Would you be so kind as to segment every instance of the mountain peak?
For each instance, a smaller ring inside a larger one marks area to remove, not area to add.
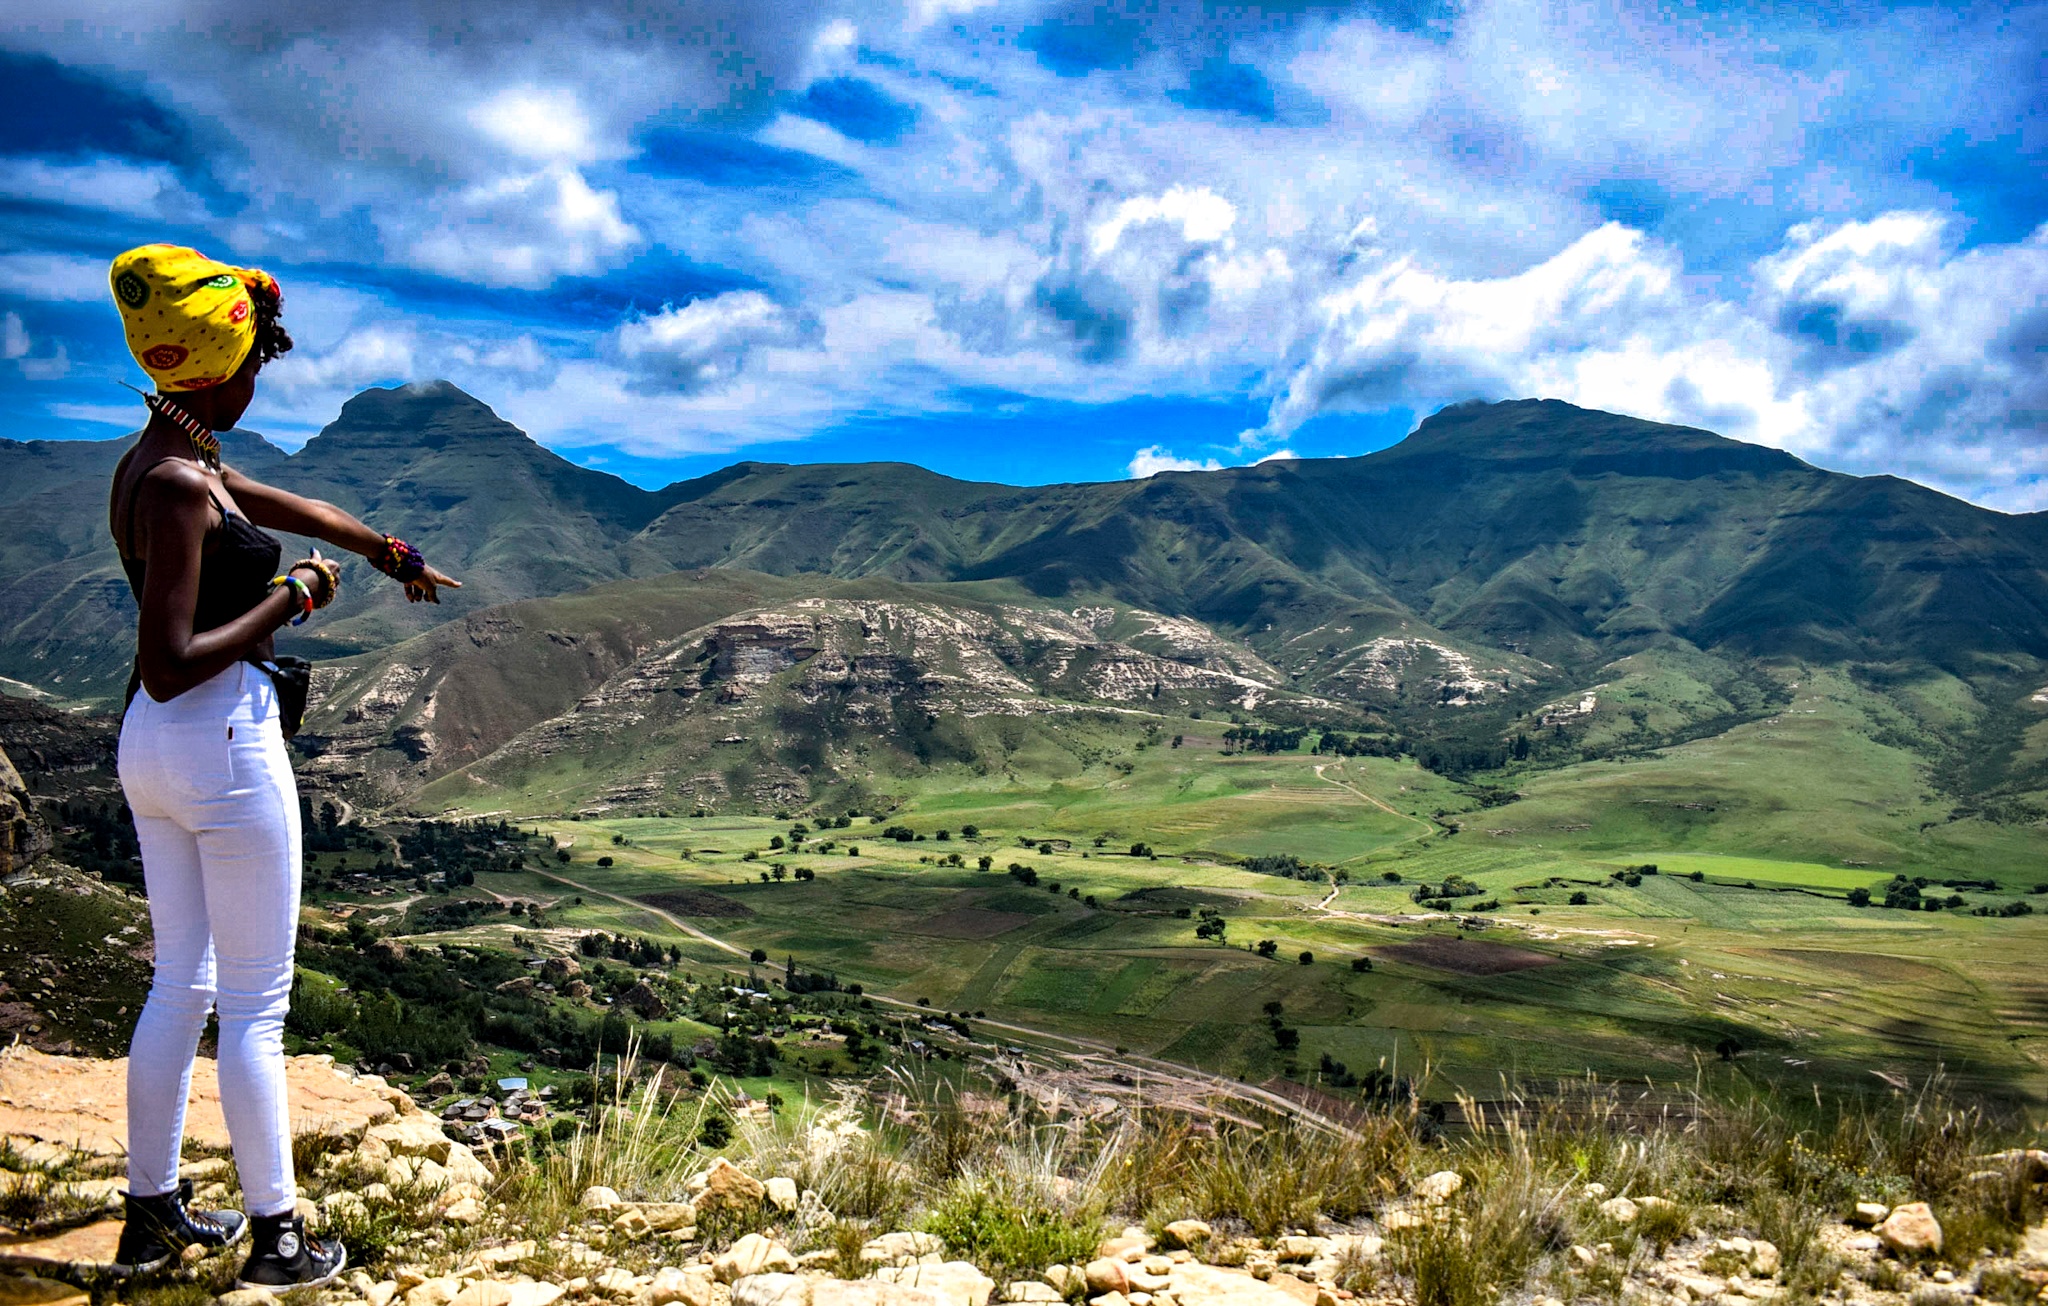
[[[1765,473],[1805,468],[1806,464],[1781,450],[1732,439],[1700,428],[1658,422],[1577,406],[1561,400],[1533,398],[1495,402],[1474,400],[1448,406],[1423,421],[1412,434],[1388,452],[1404,455],[1445,455],[1529,463],[1567,463],[1584,475],[1613,470],[1630,474],[1687,477],[1715,471]]]
[[[530,438],[478,399],[446,380],[430,380],[389,388],[369,388],[346,401],[336,419],[326,427],[307,445],[362,447],[402,445],[410,449],[443,447],[452,440],[496,439],[530,442]]]

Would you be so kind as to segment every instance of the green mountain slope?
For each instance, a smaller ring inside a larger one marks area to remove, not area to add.
[[[784,466],[746,462],[653,492],[572,465],[536,445],[468,395],[444,383],[362,394],[297,455],[244,439],[234,455],[283,484],[329,498],[416,542],[469,584],[438,611],[404,604],[398,590],[357,564],[340,604],[297,641],[320,657],[381,650],[450,618],[448,658],[468,658],[470,620],[501,603],[571,593],[608,582],[736,570],[805,580],[813,599],[833,580],[973,587],[1070,616],[1090,604],[1187,620],[1269,670],[1274,684],[1438,743],[1453,770],[1493,764],[1518,735],[1539,734],[1549,753],[1653,747],[1766,713],[1787,693],[1766,666],[1792,658],[1845,667],[1902,706],[1906,732],[1959,791],[2020,795],[2040,761],[2021,702],[2048,677],[2048,514],[2001,515],[1892,478],[1851,478],[1710,433],[1534,400],[1448,408],[1383,452],[1110,483],[1021,488],[961,482],[902,464]],[[0,509],[11,527],[0,585],[0,673],[78,698],[104,697],[119,687],[129,611],[97,509],[116,445],[0,444]],[[476,703],[469,714],[525,729],[642,654],[629,640],[553,690],[507,686],[516,708]],[[679,637],[729,598],[688,599],[689,582],[672,581],[633,600],[666,637]],[[501,726],[478,724],[475,760],[503,743]],[[767,608],[784,599],[755,579],[734,583]]]

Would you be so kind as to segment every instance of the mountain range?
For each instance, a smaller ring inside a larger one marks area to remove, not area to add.
[[[325,662],[326,696],[305,739],[314,775],[394,801],[453,784],[543,787],[569,801],[782,801],[809,788],[860,784],[854,741],[920,766],[938,759],[985,766],[1053,733],[1230,713],[1249,721],[1313,722],[1431,742],[1469,770],[1535,729],[1588,731],[1623,698],[1631,718],[1589,733],[1645,748],[1769,712],[1784,664],[1838,665],[1898,704],[1961,785],[2010,793],[2041,788],[2031,701],[2048,673],[2048,513],[2001,515],[1897,478],[1833,474],[1774,449],[1544,399],[1453,406],[1383,452],[1094,484],[1017,487],[956,481],[907,464],[787,465],[746,462],[653,491],[567,463],[446,382],[365,392],[296,454],[239,431],[225,441],[229,459],[259,477],[330,500],[417,544],[466,586],[439,608],[416,604],[357,562],[335,607],[289,644]],[[104,524],[107,476],[126,441],[0,443],[0,674],[68,699],[106,703],[124,683],[133,612]],[[745,765],[705,762],[721,745]]]

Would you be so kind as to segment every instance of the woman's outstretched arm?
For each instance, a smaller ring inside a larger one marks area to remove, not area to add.
[[[339,507],[325,501],[308,498],[256,481],[231,468],[223,468],[223,484],[251,521],[263,527],[316,538],[371,559],[385,548],[385,537]],[[460,588],[460,584],[429,564],[418,580],[408,585],[408,597],[438,602],[438,587]]]

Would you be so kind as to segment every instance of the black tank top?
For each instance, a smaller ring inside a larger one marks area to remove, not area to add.
[[[269,593],[271,580],[277,575],[282,551],[281,542],[224,506],[209,488],[209,499],[223,517],[223,531],[214,548],[202,554],[200,579],[193,623],[194,634],[224,626],[260,603]],[[143,594],[146,560],[122,553],[122,563],[138,605]],[[131,487],[126,520],[128,543],[134,541],[136,502],[144,479],[159,464],[176,459],[162,459],[142,471]]]

